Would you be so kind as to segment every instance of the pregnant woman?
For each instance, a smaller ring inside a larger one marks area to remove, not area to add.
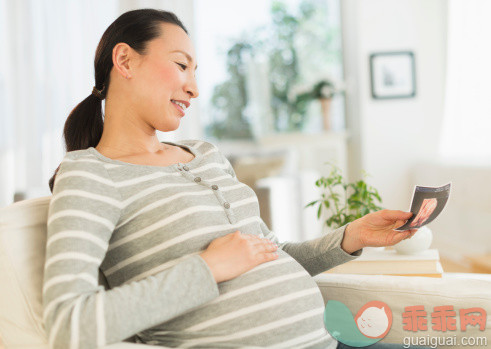
[[[358,258],[364,246],[388,246],[412,236],[415,230],[401,232],[393,231],[411,217],[411,212],[384,210],[367,215],[320,238],[299,243],[280,242],[260,218],[257,197],[251,188],[237,180],[233,168],[213,144],[198,140],[159,142],[156,133],[177,130],[192,99],[198,97],[195,51],[184,26],[172,13],[150,9],[142,9],[124,13],[111,24],[103,34],[95,55],[95,86],[91,94],[74,108],[65,122],[64,136],[67,152],[49,184],[53,194],[48,212],[48,234],[43,291],[43,317],[51,348],[95,348],[134,337],[139,343],[182,348],[259,348],[276,346],[287,348],[336,348],[338,344],[325,329],[323,321],[324,301],[312,277],[339,264]],[[110,289],[98,285],[99,270],[107,281]],[[101,112],[105,99],[105,114]]]

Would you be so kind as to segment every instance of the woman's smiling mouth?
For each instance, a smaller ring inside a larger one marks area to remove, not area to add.
[[[178,109],[182,117],[183,116],[185,115],[185,111],[187,108],[187,104],[186,106],[185,102],[175,101],[177,100],[171,100],[172,104]]]

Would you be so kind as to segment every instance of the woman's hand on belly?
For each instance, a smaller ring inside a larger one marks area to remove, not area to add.
[[[210,268],[217,283],[232,279],[252,269],[260,264],[277,259],[279,254],[275,253],[278,246],[269,240],[252,234],[243,234],[238,231],[213,240],[204,252],[200,254]]]

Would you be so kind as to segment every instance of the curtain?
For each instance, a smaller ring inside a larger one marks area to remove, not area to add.
[[[14,194],[18,192],[17,199],[37,197],[50,195],[48,181],[64,156],[65,150],[62,136],[64,123],[71,110],[91,93],[94,82],[93,62],[97,45],[105,29],[122,13],[134,8],[151,7],[175,11],[191,32],[193,20],[192,0],[172,1],[62,0],[39,1],[35,0],[0,0],[0,38],[2,45],[0,62],[0,208],[14,202]],[[159,135],[159,139],[200,138],[200,129],[195,106],[189,110],[179,130],[166,135]]]
[[[444,122],[440,151],[444,160],[455,163],[479,165],[491,165],[491,160],[491,97],[491,47],[488,42],[491,31],[491,22],[488,17],[491,12],[491,1],[485,0],[450,0],[449,5],[448,22],[447,73]]]

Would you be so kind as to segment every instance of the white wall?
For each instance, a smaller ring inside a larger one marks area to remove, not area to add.
[[[488,224],[491,220],[491,187],[488,183],[491,176],[491,166],[473,166],[455,165],[431,162],[432,163],[422,163],[415,168],[412,175],[415,181],[422,182],[429,186],[438,185],[449,181],[450,176],[452,184],[451,194],[444,210],[438,218],[429,225],[433,232],[433,240],[432,247],[439,249],[441,255],[460,263],[467,263],[465,256],[480,254],[491,254],[491,228]]]
[[[410,173],[415,164],[436,159],[437,155],[440,129],[442,123],[446,53],[446,0],[342,0],[346,79],[349,87],[347,102],[348,124],[352,137],[350,144],[350,176],[357,179],[360,169],[364,169],[370,174],[369,183],[379,189],[385,208],[408,210],[414,185],[423,183],[413,183]],[[410,50],[415,54],[416,76],[416,98],[388,100],[375,100],[371,98],[369,55],[376,52]]]

